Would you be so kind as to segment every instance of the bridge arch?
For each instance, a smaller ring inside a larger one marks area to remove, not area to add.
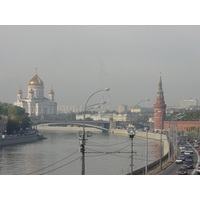
[[[45,123],[45,126],[56,126],[65,127],[69,125],[74,125],[72,126],[76,125],[75,126],[83,127],[84,124],[79,122],[75,123],[77,122],[66,122],[64,123]],[[108,130],[110,129],[106,128],[103,127],[90,124],[85,124],[85,127],[95,128],[101,130],[102,130],[103,133],[107,133],[110,131]]]

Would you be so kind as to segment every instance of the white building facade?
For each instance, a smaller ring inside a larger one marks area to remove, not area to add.
[[[28,82],[28,96],[25,98],[23,98],[23,93],[21,89],[17,91],[17,102],[14,102],[14,105],[19,106],[25,109],[29,116],[39,116],[52,115],[56,115],[57,113],[57,104],[54,99],[54,91],[51,89],[49,92],[49,98],[44,97],[44,84],[37,74],[35,74],[33,78]]]
[[[58,105],[57,108],[58,113],[68,113],[73,112],[74,113],[83,112],[84,111],[83,106],[69,106],[71,105],[62,106]]]
[[[95,121],[110,121],[112,117],[112,115],[104,114],[87,114],[86,113],[85,118],[90,118]],[[84,115],[82,114],[77,114],[76,116],[76,120],[84,120]]]
[[[198,106],[198,100],[194,98],[194,99],[185,100],[181,100],[180,104],[180,108],[188,108],[196,106]]]

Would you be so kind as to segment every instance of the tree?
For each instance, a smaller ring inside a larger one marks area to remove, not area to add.
[[[29,127],[30,127],[30,119],[25,111],[25,109],[18,106],[15,106],[11,104],[6,103],[2,103],[0,106],[0,114],[7,116],[8,116],[8,120],[7,129],[8,134],[13,132],[14,131],[18,131],[21,129],[19,128],[25,129]]]
[[[25,109],[18,106],[12,106],[14,105],[8,107],[8,116],[22,116],[26,114],[27,115],[25,112]]]
[[[182,112],[184,111],[179,112],[175,112],[173,113],[169,116],[169,120],[185,121],[199,121],[200,117],[200,112],[199,110],[197,111],[189,111],[185,112],[187,111]]]
[[[7,116],[8,116],[8,108],[14,105],[6,103],[1,103],[0,108],[0,114]]]

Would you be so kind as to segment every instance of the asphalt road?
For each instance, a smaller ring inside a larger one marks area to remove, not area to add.
[[[178,175],[178,172],[179,168],[183,166],[184,164],[185,163],[181,164],[178,164],[174,163],[172,164],[168,167],[156,175]],[[194,169],[188,169],[188,175],[194,175],[196,174],[196,170],[197,166],[200,162],[200,159],[198,154],[197,149],[193,148],[194,152],[194,153],[190,155],[193,155],[193,158],[194,162],[193,163]],[[189,142],[188,144],[190,145]]]

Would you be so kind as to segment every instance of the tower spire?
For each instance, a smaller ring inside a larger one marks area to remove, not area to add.
[[[157,130],[163,129],[163,123],[165,118],[165,114],[166,106],[164,98],[164,94],[162,86],[162,82],[161,73],[159,75],[158,89],[157,92],[156,101],[154,105],[154,129]]]

